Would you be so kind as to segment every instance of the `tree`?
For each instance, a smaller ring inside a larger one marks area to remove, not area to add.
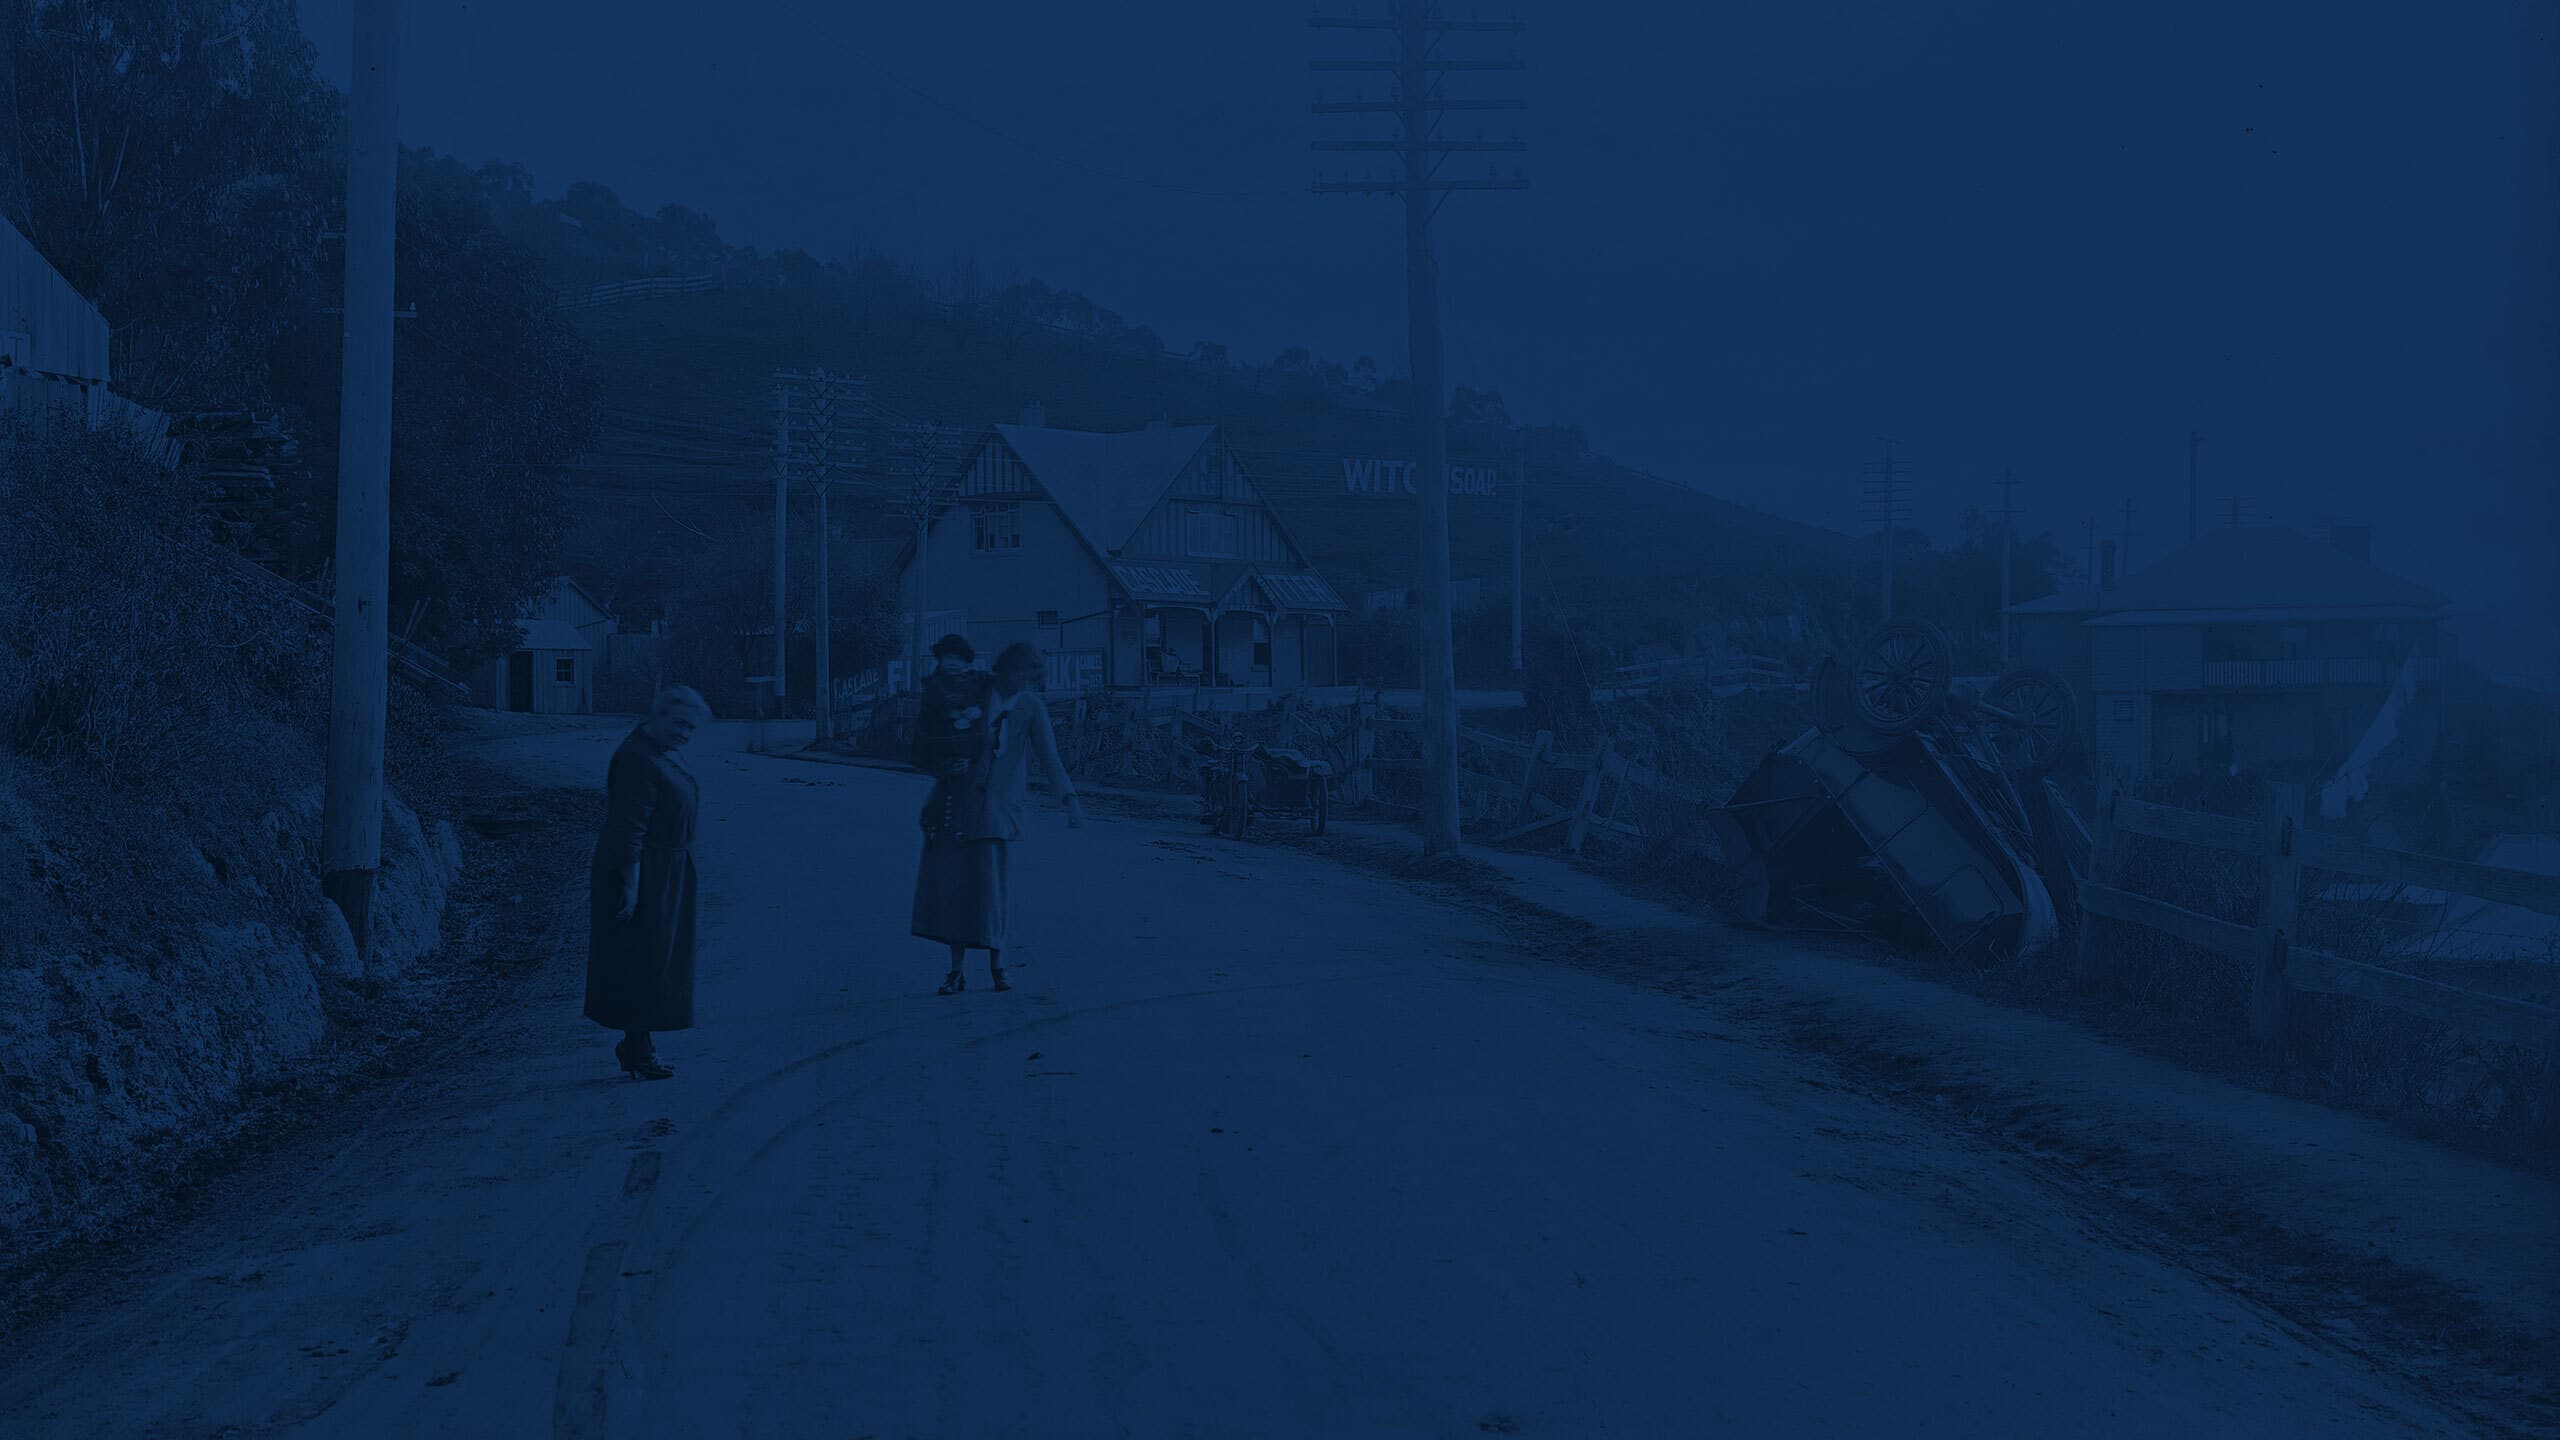
[[[566,519],[560,468],[586,444],[593,424],[594,385],[562,320],[544,307],[545,279],[532,256],[498,236],[479,176],[452,158],[406,151],[401,162],[395,292],[417,310],[395,330],[392,603],[398,617],[426,602],[420,637],[462,655],[489,653],[508,641],[506,628],[556,571]],[[304,526],[289,544],[311,558],[326,553],[334,517],[338,371],[335,333],[325,316],[301,327],[277,348],[276,397],[306,416],[312,455]]]
[[[342,101],[319,77],[289,0],[0,0],[0,78],[12,107],[0,177],[8,219],[109,319],[119,389],[148,405],[256,403],[266,347],[294,320],[323,257],[323,231],[334,223],[336,184],[313,172],[308,157],[338,153],[330,134]]]
[[[1364,393],[1376,392],[1379,384],[1379,374],[1374,358],[1364,355],[1357,358],[1350,368],[1349,375],[1351,386]]]
[[[1508,429],[1512,423],[1500,392],[1491,390],[1481,391],[1462,386],[1453,388],[1449,416],[1452,426],[1464,428]]]
[[[657,246],[677,273],[691,274],[719,266],[727,248],[719,236],[716,224],[709,216],[684,206],[669,203],[656,212]]]

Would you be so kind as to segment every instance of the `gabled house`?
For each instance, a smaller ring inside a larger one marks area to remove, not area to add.
[[[2082,698],[2084,726],[2099,772],[2134,780],[2171,779],[2238,770],[2319,785],[2338,772],[2388,709],[2392,736],[2379,770],[2406,773],[2432,753],[2441,689],[2452,651],[2443,596],[2370,564],[2368,531],[2341,528],[2326,539],[2277,528],[2238,528],[2210,533],[2117,584],[2104,564],[2100,583],[2013,608],[2020,661],[2060,672]]]
[[[1312,567],[1214,427],[1157,425],[1123,434],[1071,431],[1032,424],[994,426],[965,472],[957,504],[933,523],[924,554],[927,611],[949,615],[983,657],[1016,640],[1036,644],[1050,657],[1051,687],[1209,685],[1289,690],[1336,683],[1337,626],[1349,608]],[[914,555],[902,565],[901,591],[915,604]]]
[[[595,678],[619,623],[611,611],[571,578],[554,579],[518,624],[522,640],[509,654],[485,664],[472,679],[477,702],[497,710],[550,714],[593,713]]]

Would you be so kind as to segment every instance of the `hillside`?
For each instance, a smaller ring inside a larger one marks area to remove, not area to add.
[[[842,283],[798,288],[741,287],[623,302],[574,312],[575,326],[592,354],[604,408],[600,441],[575,472],[573,561],[621,590],[626,613],[644,612],[653,577],[670,575],[706,541],[770,527],[775,370],[821,368],[870,377],[874,397],[899,414],[970,426],[1015,419],[1036,402],[1053,426],[1104,430],[1136,428],[1156,419],[1221,424],[1285,520],[1339,588],[1350,595],[1407,584],[1414,542],[1409,504],[1346,492],[1341,460],[1404,455],[1406,429],[1391,403],[1332,393],[1321,379],[1164,355],[1159,345],[1066,334],[993,304],[950,306],[891,288]],[[1453,457],[1515,469],[1525,443],[1530,469],[1527,522],[1532,604],[1570,618],[1607,610],[1628,621],[1629,642],[1672,625],[1674,612],[1764,615],[1813,612],[1846,563],[1847,540],[1649,477],[1590,453],[1576,431],[1511,427],[1497,413],[1453,428]],[[1509,590],[1512,510],[1506,498],[1453,501],[1454,573],[1484,578],[1487,597]],[[854,485],[836,501],[845,535],[886,527],[877,491]]]

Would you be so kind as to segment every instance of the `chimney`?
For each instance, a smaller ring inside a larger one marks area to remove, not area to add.
[[[2114,591],[2117,587],[2116,561],[2118,544],[2112,540],[2101,540],[2099,547],[2099,567],[2098,588],[2102,593]]]
[[[1026,405],[1022,413],[1021,424],[1028,428],[1046,428],[1045,408],[1042,403],[1035,401]]]
[[[2334,547],[2362,563],[2371,564],[2371,527],[2363,525],[2331,525],[2329,529],[2329,538]]]

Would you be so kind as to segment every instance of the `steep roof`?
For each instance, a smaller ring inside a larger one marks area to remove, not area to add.
[[[2385,608],[2432,611],[2448,602],[2435,591],[2380,570],[2332,545],[2295,531],[2268,527],[2212,531],[2129,578],[2107,598],[2108,610],[2137,611],[2371,610]]]
[[[517,649],[522,650],[549,651],[590,651],[594,648],[573,624],[555,619],[529,619],[519,622],[522,640]]]
[[[1215,430],[1207,426],[1172,427],[1117,433],[1086,432],[1000,424],[995,429],[1081,537],[1100,556],[1110,557],[1130,540]]]
[[[611,621],[617,618],[612,610],[600,601],[574,578],[565,575],[554,578],[549,587],[547,597],[556,601],[566,595],[574,595],[593,611],[598,621]]]

